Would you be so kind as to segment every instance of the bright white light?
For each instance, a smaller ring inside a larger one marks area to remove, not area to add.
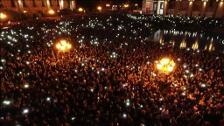
[[[186,92],[182,92],[181,96],[182,94],[182,96],[186,96]]]
[[[26,89],[29,88],[29,84],[27,83],[25,84],[24,85],[25,90]]]
[[[127,114],[125,113],[123,113],[122,117],[125,118],[127,118]]]
[[[47,96],[46,101],[50,101],[51,99],[52,98],[48,97]]]
[[[183,66],[184,69],[188,67],[187,66],[185,63]]]
[[[201,68],[199,68],[199,71],[202,72],[204,70]]]
[[[4,63],[7,61],[5,59],[1,59],[1,62]]]
[[[206,84],[202,83],[201,82],[201,87],[204,88],[206,87]]]
[[[23,109],[22,114],[28,114],[29,113],[29,109]]]
[[[28,61],[26,61],[26,64],[29,65],[31,63]]]
[[[5,105],[10,105],[11,103],[11,101],[7,100],[5,100],[1,103]]]
[[[77,117],[72,117],[71,120],[75,120],[76,118]]]
[[[127,107],[130,106],[130,100],[128,98],[125,102],[125,103]]]
[[[92,92],[94,92],[94,89],[92,88],[89,90]]]

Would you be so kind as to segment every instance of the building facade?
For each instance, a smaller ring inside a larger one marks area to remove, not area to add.
[[[9,10],[20,12],[29,13],[44,13],[49,12],[46,10],[52,9],[56,11],[64,9],[69,9],[74,10],[76,7],[76,1],[74,0],[0,0],[0,11],[4,11]]]
[[[143,0],[143,4],[142,9],[143,13],[149,14],[166,15],[173,14],[171,15],[190,16],[198,16],[217,17],[223,17],[224,15],[224,0]]]

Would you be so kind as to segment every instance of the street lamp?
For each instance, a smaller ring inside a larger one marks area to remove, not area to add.
[[[60,52],[64,52],[62,53],[68,52],[72,49],[72,45],[69,41],[65,39],[63,39],[59,40],[55,45],[55,48]]]
[[[155,65],[157,70],[162,73],[167,74],[169,74],[174,71],[175,65],[176,65],[174,61],[171,59],[166,57],[164,58],[163,58],[158,61],[157,60]]]

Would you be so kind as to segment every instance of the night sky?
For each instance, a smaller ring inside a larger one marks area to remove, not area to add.
[[[88,9],[93,8],[97,5],[101,3],[104,3],[108,1],[111,2],[112,1],[112,3],[117,4],[127,2],[142,3],[142,0],[75,0],[77,1],[77,6],[79,6],[83,7],[88,8]]]

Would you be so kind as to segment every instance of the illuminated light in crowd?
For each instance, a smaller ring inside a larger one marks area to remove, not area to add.
[[[141,108],[145,107],[141,104],[140,107]]]
[[[189,70],[185,70],[186,73],[188,74],[190,71]]]
[[[24,86],[25,89],[29,88],[29,84],[27,83],[25,83]]]
[[[163,98],[160,98],[159,101],[163,101]]]
[[[167,58],[163,58],[156,64],[156,68],[161,72],[166,74],[170,74],[172,71],[173,73],[173,71],[175,67],[175,62],[171,59]]]
[[[123,112],[122,117],[126,119],[127,118],[127,114],[125,112],[124,114]]]
[[[46,100],[47,101],[49,102],[51,99],[50,97],[47,97]]]
[[[71,117],[71,119],[73,122],[76,118],[77,117]]]
[[[71,50],[72,46],[67,40],[63,39],[61,40],[57,43],[56,44],[55,46],[58,51],[61,52],[67,52]]]
[[[84,9],[81,7],[79,7],[78,10],[80,12],[84,12]]]
[[[97,74],[100,74],[100,71],[97,71]]]
[[[206,88],[208,86],[204,83],[200,83],[200,85],[202,88]]]
[[[0,66],[0,70],[3,70],[3,66]]]
[[[181,94],[182,96],[186,96],[186,92],[182,92]]]
[[[7,61],[5,59],[1,59],[1,62],[4,63]]]
[[[130,99],[127,99],[125,102],[125,103],[127,107],[130,106]]]
[[[190,76],[192,79],[194,76],[194,74],[191,73]]]
[[[48,12],[49,15],[55,15],[55,11],[53,9],[49,9]]]
[[[106,7],[110,7],[111,5],[110,4],[106,4]]]
[[[156,77],[157,75],[153,72],[151,72],[152,76]]]
[[[195,67],[199,67],[199,64],[195,64]]]
[[[115,52],[111,52],[113,53],[109,56],[112,58],[117,58],[118,54]]]
[[[125,83],[121,86],[125,87],[128,86],[128,83]]]
[[[8,105],[7,106],[11,104],[11,101],[9,100],[5,100],[1,103],[4,105]]]
[[[122,7],[127,8],[129,7],[129,4],[123,4],[125,5]]]
[[[28,11],[27,10],[23,10],[23,13],[27,13]]]
[[[26,61],[26,64],[29,65],[31,63],[28,61]]]
[[[23,109],[22,114],[28,114],[29,113],[29,109],[25,108],[27,109]]]
[[[186,64],[183,64],[183,67],[184,69],[188,67],[187,66]]]
[[[0,20],[4,21],[5,20],[8,18],[7,14],[3,12],[0,12]]]
[[[102,11],[102,7],[101,6],[97,6],[97,9],[100,13]]]
[[[92,88],[89,90],[92,92],[94,92],[94,89]]]

